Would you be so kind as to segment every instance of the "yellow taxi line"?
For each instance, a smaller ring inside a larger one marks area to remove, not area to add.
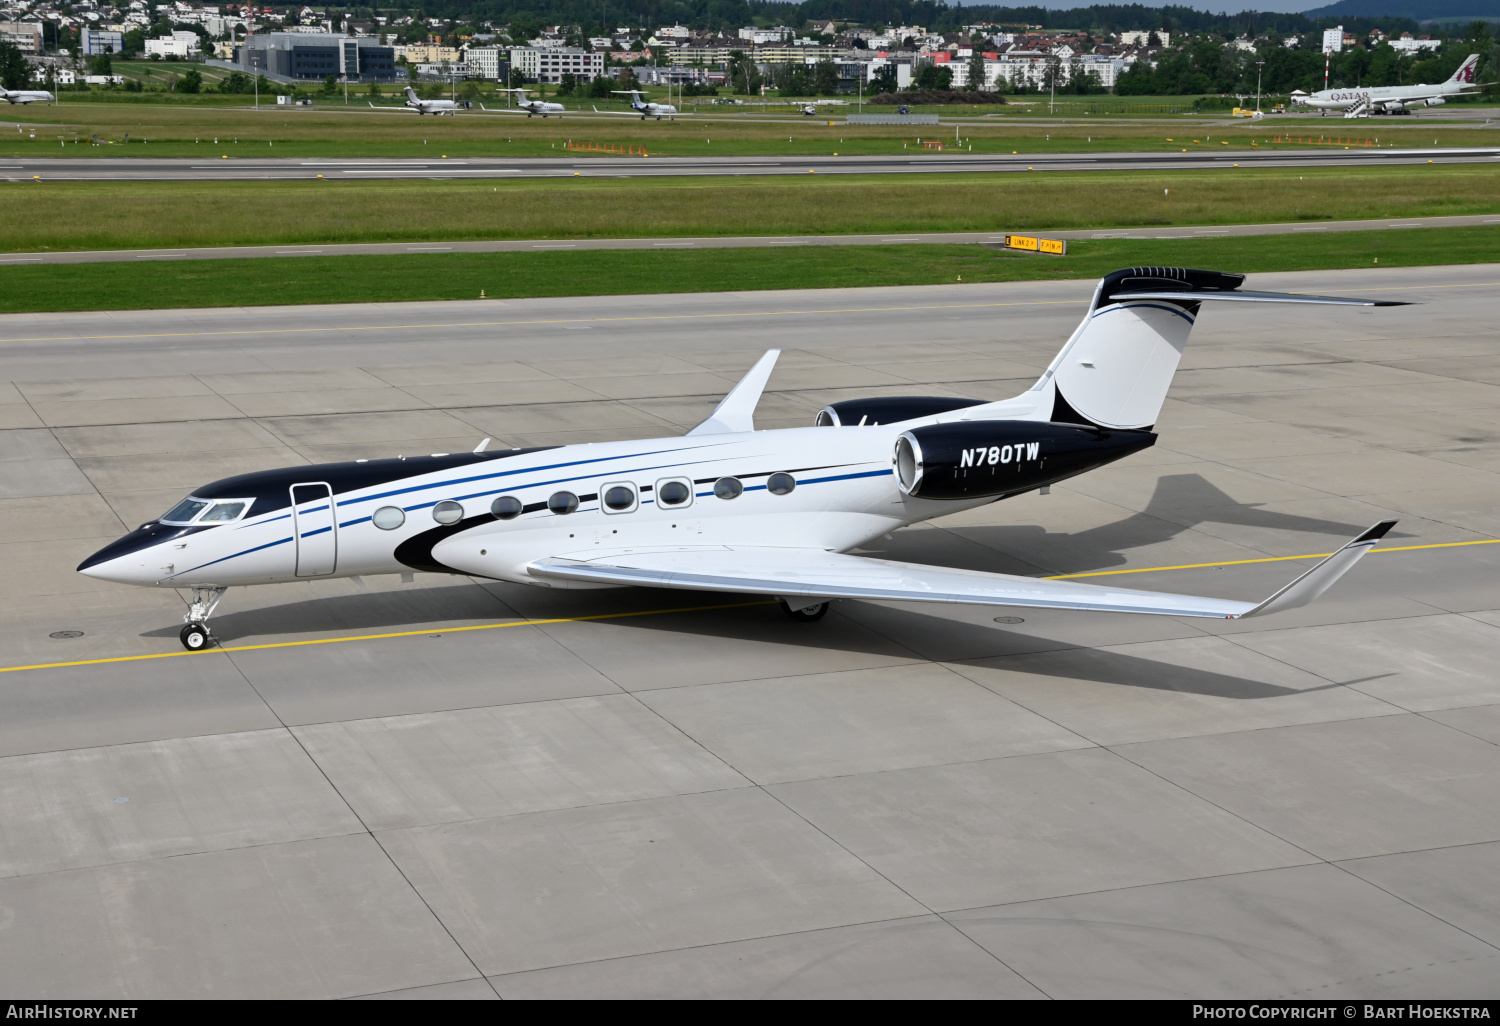
[[[128,662],[211,654],[306,646],[530,626],[607,620],[691,612],[733,609],[775,604],[767,599],[743,602],[545,619],[528,619],[459,627],[435,627],[421,630],[211,648],[196,652],[178,651],[6,667],[0,667],[0,673]],[[1054,575],[1042,579],[1053,580],[1145,573],[1324,558],[1332,553],[1322,553],[1205,563]],[[1373,549],[1374,554],[1482,545],[1500,544],[1500,538]]]
[[[775,604],[767,599],[735,603],[542,619],[527,619],[488,624],[454,627],[436,627],[420,630],[236,646],[216,647],[195,652],[177,651],[7,667],[0,667],[0,673],[19,671],[105,664],[211,654],[217,652],[236,652],[306,646],[518,627],[627,618],[702,611],[721,610]]]
[[[1079,299],[1070,300],[897,306],[868,308],[848,308],[722,313],[705,312],[688,314],[603,317],[586,317],[427,324],[309,327],[282,329],[256,329],[186,332],[162,332],[110,335],[78,335],[0,339],[0,343],[133,339],[138,338],[172,338],[343,332],[451,329],[477,327],[516,326],[568,323],[599,323],[704,319],[721,319],[936,310],[976,309],[1047,305],[1078,305]]]
[[[1168,566],[1088,572],[1050,576],[1042,579],[1055,580],[1116,575],[1146,573],[1252,564],[1325,558],[1333,553],[1321,553],[1278,557],[1268,557],[1240,560]],[[1458,542],[1440,543],[1395,547],[1380,547],[1373,549],[1371,554],[1495,544],[1500,543],[1500,539],[1483,539]]]
[[[698,313],[670,315],[536,319],[504,321],[393,325],[307,327],[283,329],[252,329],[190,332],[157,332],[132,334],[23,337],[0,339],[0,344],[24,342],[110,340],[145,338],[174,338],[343,332],[448,329],[477,327],[518,326],[566,323],[599,323],[704,319],[723,319],[933,310],[977,309],[1053,305],[1077,305],[1078,299],[1055,301],[1038,301],[821,309],[801,311],[789,310],[733,313]],[[1458,283],[1446,285],[1396,286],[1337,290],[1343,292],[1410,291],[1416,290],[1494,287],[1500,283]]]

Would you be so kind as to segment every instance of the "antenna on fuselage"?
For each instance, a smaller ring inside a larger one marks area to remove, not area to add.
[[[492,439],[490,437],[486,437],[471,451],[476,454],[484,452],[486,448]]]

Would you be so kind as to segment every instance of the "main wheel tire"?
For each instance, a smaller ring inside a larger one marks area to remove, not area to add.
[[[211,636],[206,626],[199,623],[190,623],[185,626],[180,633],[180,639],[184,647],[189,651],[200,651],[207,648],[211,643]]]
[[[815,622],[822,619],[827,613],[830,605],[828,602],[823,602],[811,607],[806,607],[794,609],[790,604],[783,600],[779,603],[783,611],[794,620],[801,622]]]

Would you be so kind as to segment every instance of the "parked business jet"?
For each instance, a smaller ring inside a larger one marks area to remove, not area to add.
[[[419,98],[412,87],[408,86],[404,89],[407,98],[402,108],[378,107],[371,102],[370,107],[380,110],[407,110],[415,112],[421,115],[430,114],[451,116],[467,106],[462,102],[441,99],[433,100],[424,100]]]
[[[44,90],[10,90],[0,86],[0,98],[11,104],[27,104],[39,102],[54,103],[55,99],[54,93]]]
[[[643,121],[654,116],[658,121],[665,117],[674,119],[678,116],[693,116],[691,115],[680,115],[675,105],[644,101],[640,90],[616,90],[612,93],[630,96],[631,112],[601,111],[595,106],[595,112],[601,114],[624,116],[640,116]]]
[[[1461,95],[1482,88],[1475,80],[1479,54],[1468,57],[1445,83],[1433,85],[1396,86],[1322,90],[1303,96],[1294,96],[1294,102],[1317,109],[1326,115],[1330,111],[1342,112],[1346,119],[1384,114],[1400,115],[1409,114],[1413,108],[1442,106],[1450,96]]]
[[[836,598],[979,604],[1222,618],[1260,616],[1305,605],[1324,592],[1389,530],[1395,521],[1381,521],[1262,602],[1195,597],[887,561],[845,553],[897,528],[1041,489],[1154,445],[1153,427],[1203,302],[1328,304],[1361,307],[1405,305],[1388,301],[1242,291],[1243,275],[1151,266],[1113,272],[1099,282],[1085,318],[1035,385],[1012,400],[988,402],[947,397],[886,397],[836,402],[819,412],[812,427],[756,431],[752,416],[779,353],[768,351],[707,418],[682,437],[486,452],[487,438],[472,453],[357,461],[254,472],[214,481],[82,562],[77,570],[93,578],[148,587],[191,588],[193,597],[180,640],[191,651],[211,644],[207,620],[229,586],[380,574],[445,573],[559,588],[638,586],[776,596],[795,619],[816,620]]]
[[[526,89],[522,88],[496,90],[500,92],[510,92],[518,94],[516,108],[490,109],[481,104],[481,109],[491,113],[514,114],[524,113],[529,117],[538,114],[545,118],[551,115],[562,117],[566,111],[564,105],[559,103],[528,99]]]

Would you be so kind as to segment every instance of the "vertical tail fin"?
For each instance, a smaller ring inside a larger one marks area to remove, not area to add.
[[[404,90],[409,101],[416,102],[418,97],[413,87],[407,86]]]
[[[1114,272],[1101,280],[1087,315],[1033,390],[1051,387],[1054,393],[1052,420],[1129,429],[1147,428],[1155,423],[1200,309],[1196,293],[1237,289],[1245,276],[1180,268],[1142,267]]]
[[[1294,294],[1239,291],[1245,275],[1182,268],[1140,267],[1117,271],[1101,280],[1084,320],[1031,391],[1045,393],[1051,389],[1051,420],[1125,429],[1147,429],[1156,422],[1203,301],[1261,302],[1358,306],[1407,305],[1401,302]]]
[[[1471,85],[1475,83],[1477,67],[1480,55],[1472,54],[1457,68],[1446,84]]]
[[[1156,422],[1200,308],[1204,301],[1357,306],[1405,306],[1407,302],[1239,290],[1245,275],[1185,268],[1139,267],[1116,271],[1101,279],[1084,318],[1038,381],[1027,391],[1011,399],[973,405],[958,401],[932,413],[906,413],[907,417],[931,417],[929,422],[996,419],[1047,421],[1132,430],[1150,429]],[[818,424],[837,424],[843,412],[835,406],[826,421],[821,413]],[[902,404],[934,402],[930,399],[901,400]]]

